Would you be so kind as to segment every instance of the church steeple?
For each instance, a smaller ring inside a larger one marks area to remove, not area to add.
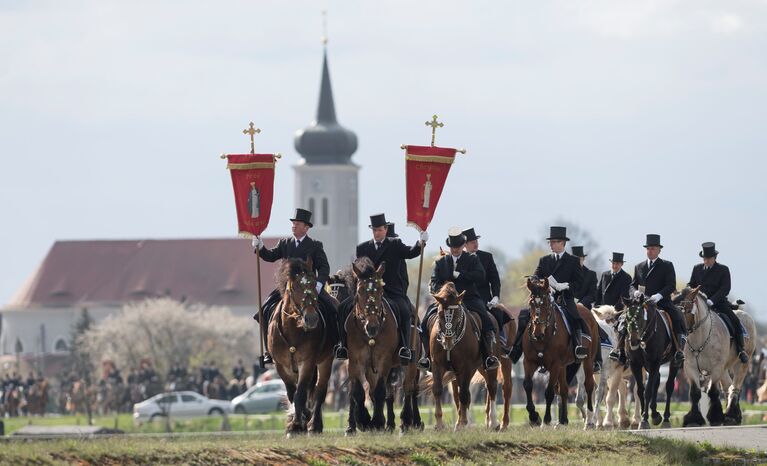
[[[323,48],[323,64],[319,100],[316,118],[308,127],[297,131],[295,137],[295,148],[304,158],[307,164],[351,164],[350,158],[357,148],[357,137],[353,132],[341,126],[337,121],[333,96],[329,73],[326,47]]]

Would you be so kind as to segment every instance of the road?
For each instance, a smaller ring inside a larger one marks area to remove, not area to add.
[[[760,452],[767,452],[767,425],[755,425],[749,426],[706,427],[688,428],[657,429],[637,431],[639,430],[629,431],[634,434],[652,437],[662,437],[700,443],[707,442],[717,447],[731,447]]]

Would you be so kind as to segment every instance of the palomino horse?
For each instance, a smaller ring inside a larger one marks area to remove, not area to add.
[[[315,286],[316,280],[310,259],[306,262],[296,257],[283,261],[278,277],[278,286],[283,296],[281,301],[275,308],[268,327],[268,342],[271,349],[277,371],[286,387],[288,398],[292,405],[288,418],[287,431],[289,438],[292,434],[306,432],[321,433],[323,429],[322,416],[322,405],[325,399],[332,363],[332,342],[328,337],[328,325],[319,311],[318,298]],[[308,407],[308,402],[313,407],[311,412]]]
[[[638,399],[642,409],[642,419],[639,425],[639,429],[650,429],[648,419],[650,408],[652,411],[652,421],[655,426],[662,423],[662,427],[670,427],[670,405],[676,376],[679,368],[670,361],[673,356],[673,341],[671,335],[671,321],[663,316],[652,301],[647,300],[643,295],[626,303],[625,322],[629,338],[626,338],[626,352],[632,372],[636,382]],[[665,363],[669,363],[669,374],[666,383],[665,409],[663,418],[657,410],[657,394],[660,383],[660,366]],[[645,384],[643,370],[647,371],[647,379]]]
[[[604,362],[597,386],[595,399],[594,422],[597,427],[609,429],[619,426],[624,429],[628,428],[632,425],[638,426],[641,413],[638,405],[635,389],[633,419],[629,420],[627,407],[628,397],[628,381],[632,375],[629,367],[619,362],[608,358],[609,351],[618,344],[618,337],[615,326],[621,313],[616,310],[614,306],[604,305],[592,309],[592,313],[597,320],[599,326],[607,334],[611,347],[601,347]],[[580,395],[582,386],[583,371],[578,371],[579,385],[577,403],[581,399]],[[618,424],[616,425],[614,414],[615,401],[618,400]],[[606,415],[602,418],[599,406],[604,399]]]
[[[392,431],[395,425],[394,412],[390,412],[387,420],[384,415],[384,405],[390,385],[387,381],[394,366],[398,366],[398,333],[396,321],[390,305],[383,298],[384,285],[382,277],[386,266],[383,262],[376,270],[370,258],[361,258],[356,260],[352,266],[357,283],[352,313],[347,321],[347,343],[349,354],[350,404],[347,434],[352,434],[358,429],[364,431],[369,429],[380,430],[385,429]],[[370,397],[373,402],[374,408],[372,420],[365,405],[364,385],[368,383]]]
[[[527,286],[531,293],[529,300],[531,318],[523,337],[522,343],[525,375],[523,385],[526,395],[530,423],[534,426],[541,425],[541,420],[532,401],[533,375],[538,367],[542,366],[550,372],[548,385],[545,392],[546,406],[543,422],[548,425],[552,420],[551,407],[557,388],[560,396],[559,424],[565,425],[569,423],[567,411],[568,392],[567,367],[575,362],[570,336],[566,329],[566,324],[560,311],[555,308],[550,293],[548,280],[532,276],[527,278]],[[585,421],[585,428],[593,428],[593,399],[594,387],[593,362],[599,347],[598,330],[596,321],[587,308],[578,304],[578,311],[586,323],[591,337],[591,344],[585,345],[588,355],[581,361],[585,375],[584,385],[586,390],[588,412]]]
[[[435,400],[435,428],[441,431],[444,427],[441,399],[444,380],[450,377],[443,377],[451,373],[455,376],[452,382],[454,399],[458,410],[458,418],[455,425],[456,432],[468,424],[468,412],[471,400],[469,386],[474,373],[479,369],[484,377],[487,388],[488,401],[486,407],[486,426],[496,430],[499,426],[496,413],[497,375],[498,368],[486,372],[482,367],[479,332],[481,327],[479,317],[468,311],[462,303],[463,292],[459,295],[453,282],[448,282],[433,296],[437,303],[437,311],[430,319],[428,324],[432,366],[432,390]]]
[[[684,427],[706,425],[698,404],[701,396],[701,387],[708,394],[710,401],[709,410],[706,417],[711,425],[739,425],[743,419],[739,406],[740,390],[749,368],[747,364],[740,363],[735,347],[725,324],[707,304],[707,296],[697,288],[691,289],[687,287],[675,299],[683,313],[688,332],[688,341],[685,350],[686,363],[684,368],[690,385],[691,410],[682,418]],[[754,351],[757,337],[755,324],[751,316],[742,311],[735,311],[740,322],[731,323],[736,327],[735,331],[741,331],[740,324],[744,326],[748,334],[744,339],[744,350],[751,357]],[[728,391],[727,411],[723,414],[719,394],[720,382]]]

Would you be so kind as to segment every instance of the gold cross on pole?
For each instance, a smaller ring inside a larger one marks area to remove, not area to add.
[[[432,120],[425,123],[426,126],[430,126],[431,128],[431,147],[435,147],[435,138],[436,128],[439,127],[443,127],[444,125],[443,123],[436,121],[438,120],[438,116],[437,115],[433,115]]]
[[[251,154],[255,154],[254,142],[254,138],[255,134],[257,134],[261,132],[260,128],[255,128],[254,124],[255,123],[251,122],[249,124],[249,128],[242,130],[243,134],[246,134],[250,136],[251,150]]]

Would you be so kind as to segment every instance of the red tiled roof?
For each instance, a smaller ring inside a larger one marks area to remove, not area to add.
[[[181,239],[177,240],[57,241],[36,272],[7,307],[22,308],[45,306],[76,306],[80,304],[120,304],[149,297],[168,296],[176,299],[221,306],[255,306],[257,300],[256,259],[247,239]],[[261,261],[262,299],[274,288],[274,276],[277,265]],[[273,247],[278,240],[273,238],[264,238],[267,247]]]

